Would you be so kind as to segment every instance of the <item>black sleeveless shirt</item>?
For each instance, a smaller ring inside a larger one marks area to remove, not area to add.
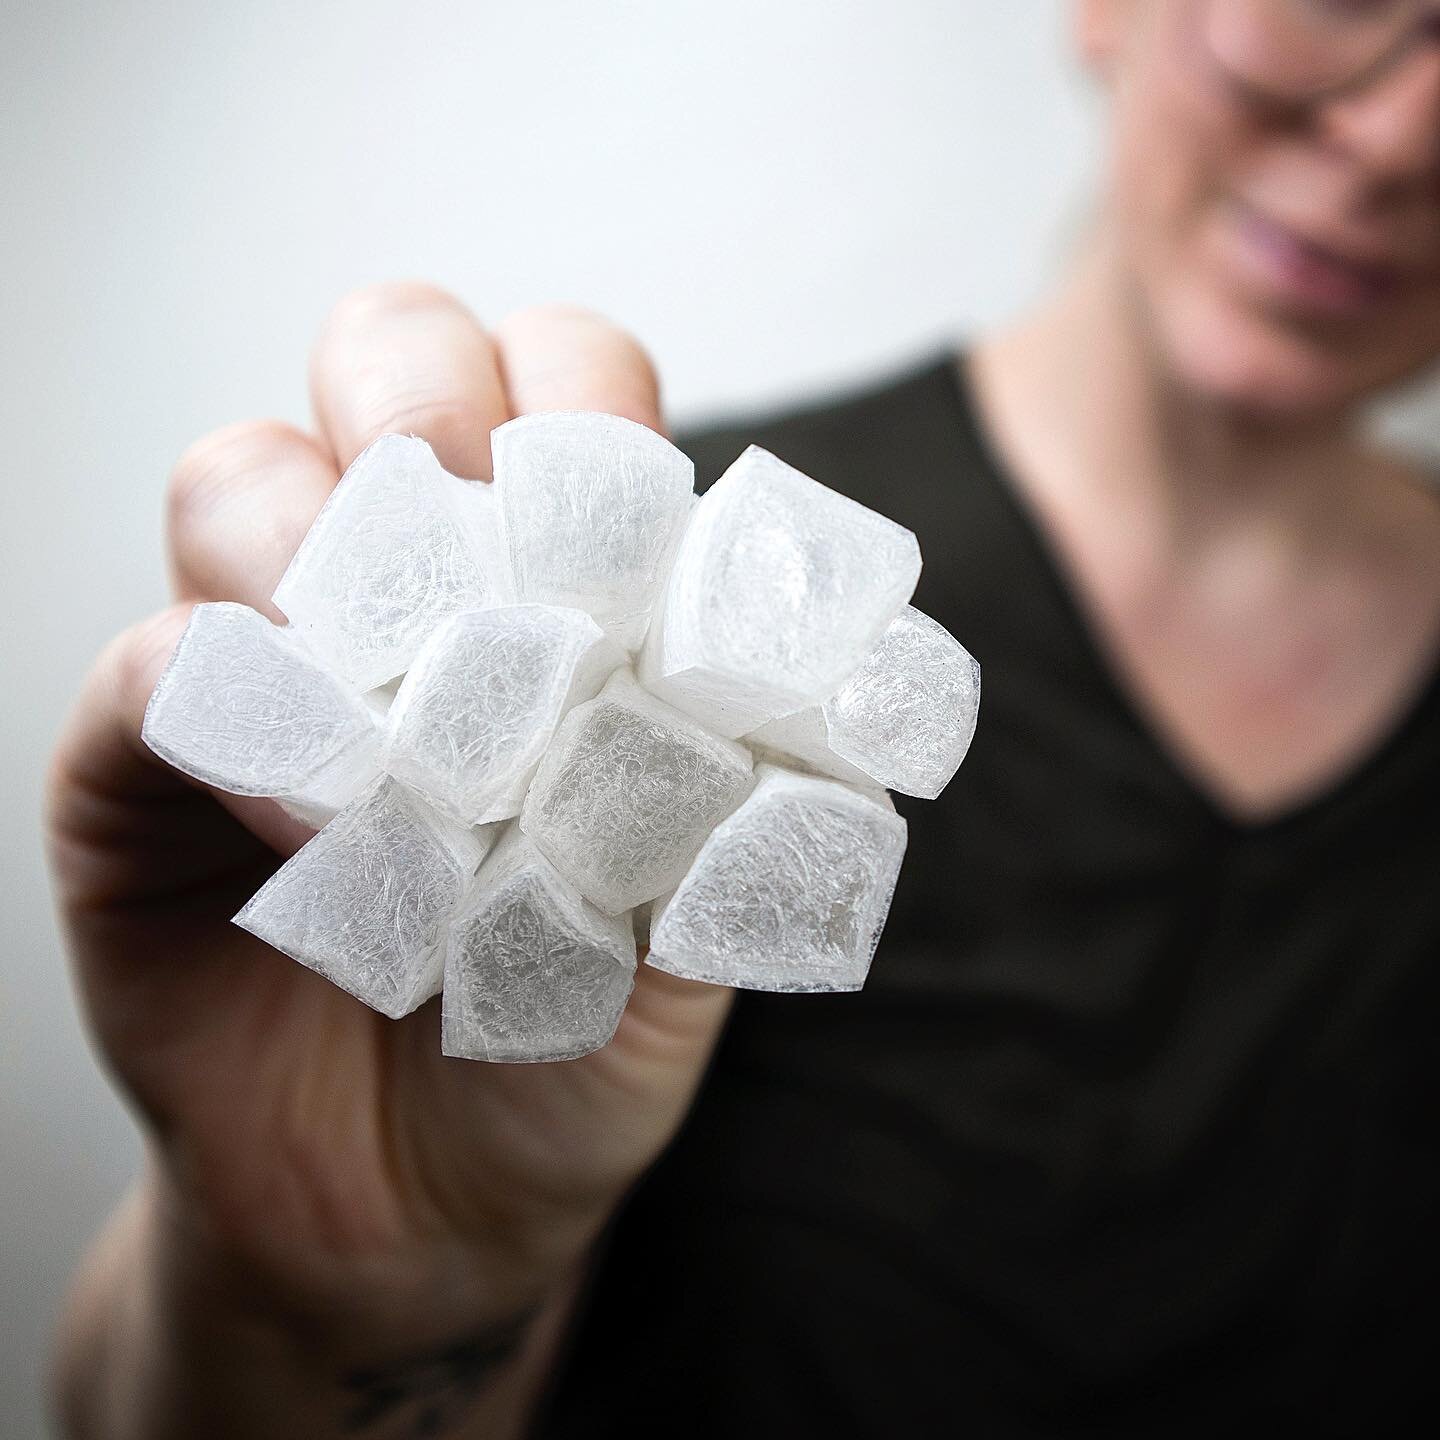
[[[1435,1390],[1440,1273],[1440,675],[1434,676],[1378,748],[1322,795],[1265,824],[1236,824],[1185,778],[1118,687],[1053,554],[985,441],[953,355],[881,387],[822,407],[680,437],[706,485],[751,441],[916,531],[925,561],[914,603],[951,629],[983,666],[981,721],[968,759],[938,801],[895,800],[909,823],[909,845],[888,925],[864,991],[831,997],[742,994],[692,1116],[614,1223],[537,1433],[555,1437],[1213,1435],[1217,1427],[1293,1421],[1311,1435],[1387,1435]]]

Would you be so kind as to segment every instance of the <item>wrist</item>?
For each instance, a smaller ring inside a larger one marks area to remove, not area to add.
[[[345,1305],[338,1277],[327,1295],[298,1279],[282,1283],[217,1246],[153,1176],[131,1194],[105,1230],[68,1304],[54,1381],[67,1433],[83,1437],[254,1436],[388,1435],[390,1423],[420,1425],[427,1415],[445,1418],[445,1433],[468,1434],[472,1414],[485,1417],[484,1434],[506,1434],[523,1414],[540,1383],[575,1293],[573,1279],[531,1290],[486,1291],[478,1276],[463,1272],[422,1292],[407,1264],[389,1275],[383,1263],[352,1273],[351,1305]]]
[[[542,1309],[582,1266],[609,1212],[535,1206],[461,1216],[442,1204],[429,1205],[412,1193],[396,1204],[383,1187],[359,1187],[347,1192],[328,1184],[298,1195],[293,1187],[237,1200],[234,1187],[219,1195],[180,1158],[160,1152],[140,1188],[154,1271],[165,1287],[168,1304],[220,1310],[267,1329],[322,1337],[333,1346],[367,1347],[394,1337],[439,1334],[508,1323],[517,1315]]]
[[[541,1313],[582,1265],[587,1244],[560,1245],[539,1264],[535,1255],[510,1253],[501,1243],[472,1243],[448,1231],[345,1246],[308,1245],[287,1235],[261,1230],[261,1243],[238,1244],[159,1173],[146,1180],[139,1202],[144,1216],[144,1264],[164,1308],[178,1315],[208,1315],[262,1343],[282,1342],[336,1358],[373,1356],[417,1342],[428,1344],[459,1335],[506,1332],[526,1317]]]

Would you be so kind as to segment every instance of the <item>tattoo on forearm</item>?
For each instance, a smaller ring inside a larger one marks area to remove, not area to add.
[[[529,1310],[505,1322],[467,1337],[444,1348],[380,1365],[362,1367],[345,1373],[340,1381],[347,1394],[347,1409],[342,1422],[345,1434],[372,1434],[378,1426],[394,1421],[396,1436],[442,1437],[458,1424],[494,1372],[516,1354],[535,1312]]]

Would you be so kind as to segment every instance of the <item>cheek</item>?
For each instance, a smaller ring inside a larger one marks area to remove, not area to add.
[[[1294,143],[1289,137],[1272,135],[1261,120],[1228,93],[1189,29],[1190,7],[1158,3],[1118,66],[1112,108],[1110,218],[1124,280],[1164,368],[1178,383],[1220,400],[1270,411],[1293,412],[1343,405],[1424,366],[1440,352],[1440,283],[1359,329],[1307,330],[1266,310],[1235,274],[1229,248],[1234,199],[1247,193],[1247,174],[1273,164],[1280,147]]]
[[[1227,196],[1233,192],[1236,172],[1257,140],[1243,114],[1222,95],[1193,52],[1193,41],[1183,32],[1156,21],[1139,52],[1130,54],[1113,96],[1109,206],[1112,234],[1124,283],[1167,370],[1206,389],[1214,388],[1226,366],[1252,364],[1255,335],[1245,336],[1244,318],[1217,283],[1215,256],[1222,243]]]
[[[1210,234],[1236,175],[1260,139],[1246,112],[1229,98],[1210,69],[1193,31],[1191,7],[1158,3],[1127,49],[1118,73],[1112,113],[1110,198],[1123,262],[1148,291],[1160,292],[1200,265],[1213,238]]]
[[[1149,327],[1167,374],[1184,388],[1219,402],[1263,414],[1298,414],[1343,404],[1354,387],[1345,367],[1337,367],[1325,347],[1303,343],[1294,335],[1268,322],[1202,274],[1180,275],[1145,304]]]

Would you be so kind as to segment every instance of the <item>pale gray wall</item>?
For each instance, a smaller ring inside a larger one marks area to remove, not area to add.
[[[396,275],[432,277],[490,316],[545,298],[582,300],[626,321],[656,354],[679,416],[846,381],[1004,313],[1030,294],[1083,209],[1091,111],[1067,53],[1063,0],[515,0],[511,3],[101,3],[54,0],[0,10],[0,434],[3,438],[3,862],[7,923],[0,963],[0,1432],[15,1440],[40,1433],[34,1378],[54,1304],[87,1236],[129,1177],[138,1152],[131,1125],[96,1070],[75,1018],[45,892],[36,826],[42,771],[54,727],[92,652],[115,630],[163,600],[159,518],[163,481],[174,456],[198,433],[236,418],[272,413],[303,421],[305,347],[333,298],[357,282]]]

